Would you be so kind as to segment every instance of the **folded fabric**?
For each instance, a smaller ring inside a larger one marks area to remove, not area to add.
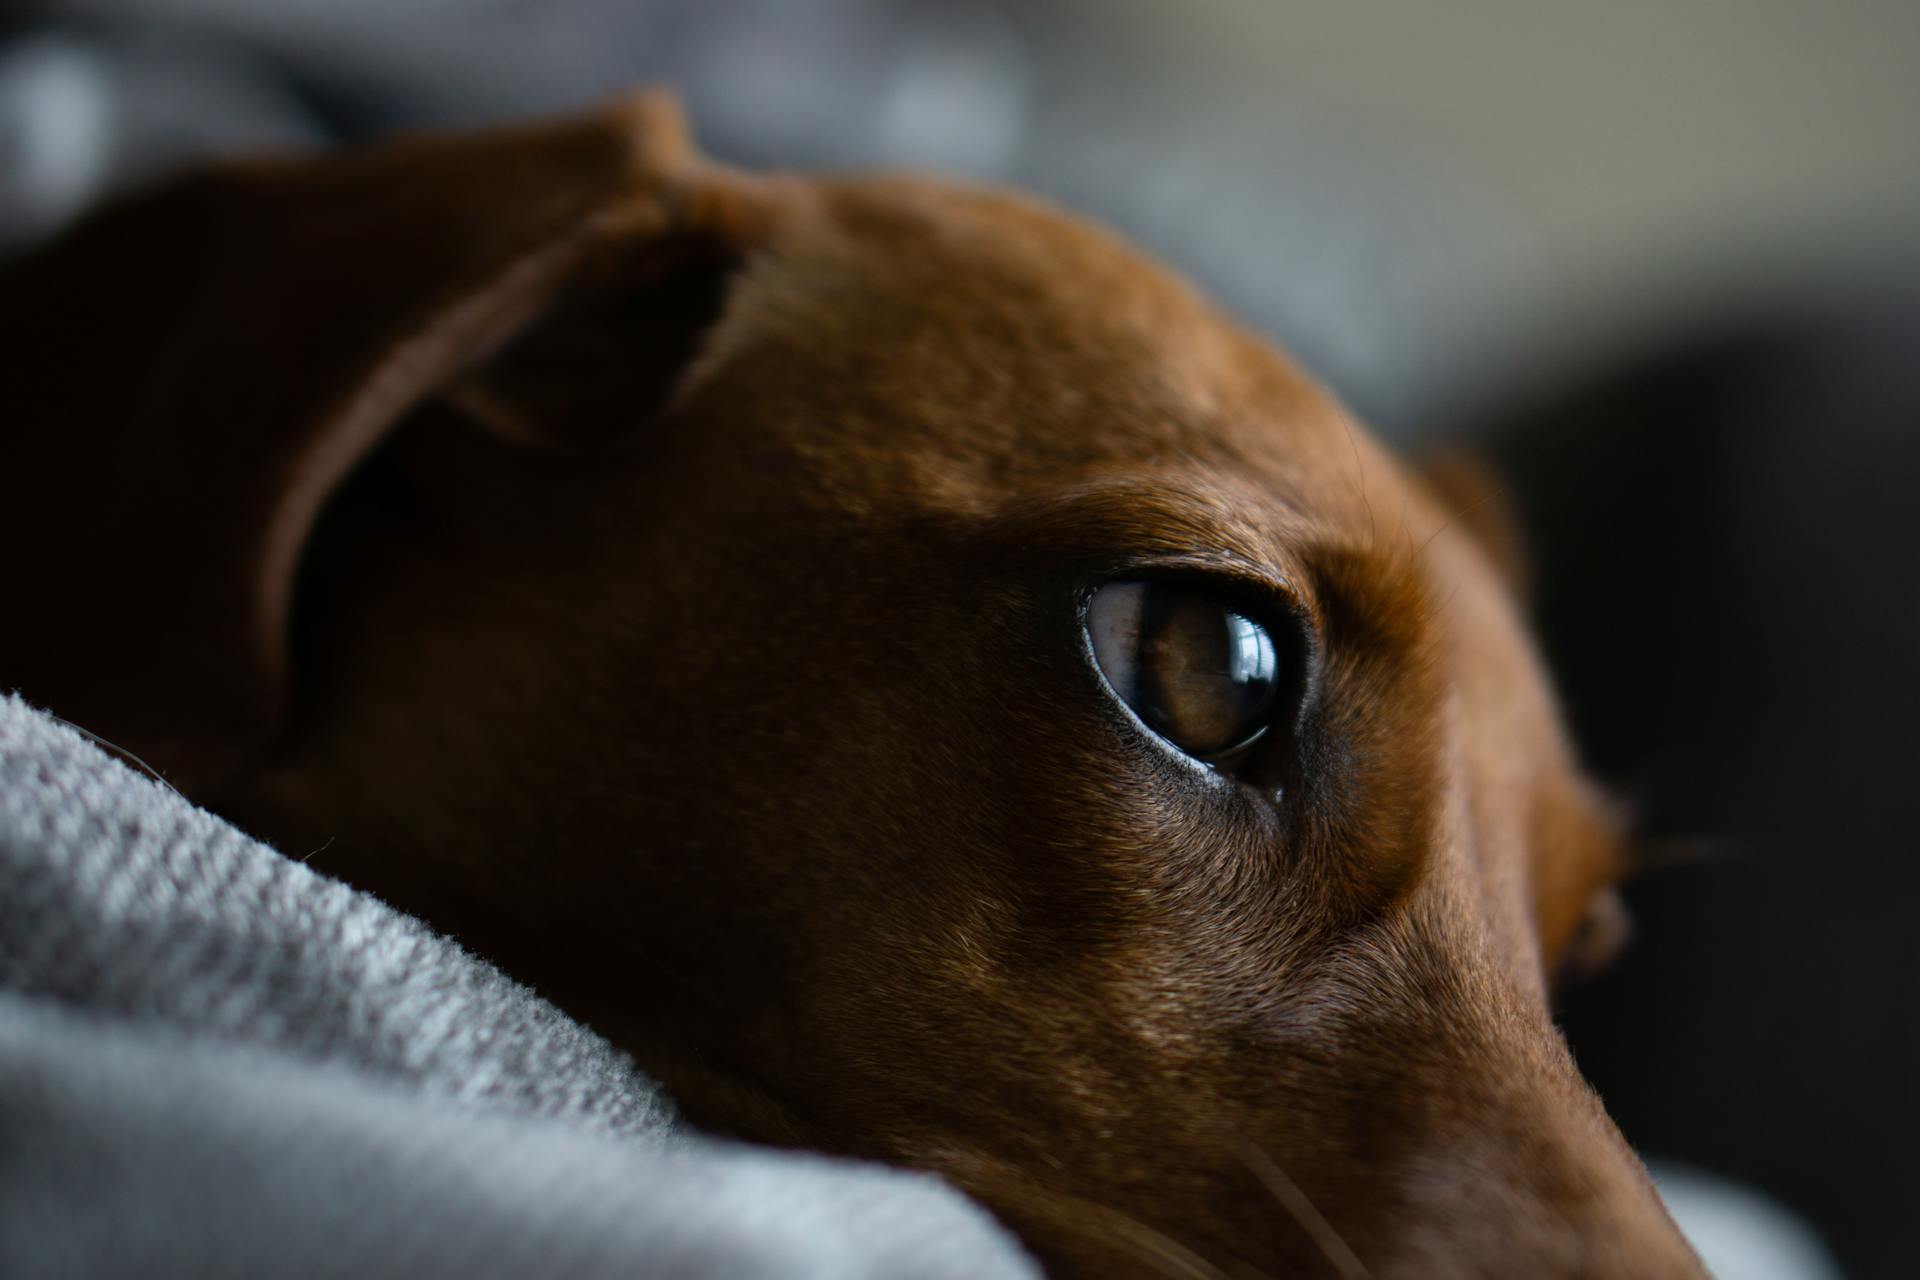
[[[1027,1277],[1036,1273],[1006,1233],[958,1192],[925,1175],[717,1142],[679,1129],[660,1091],[606,1042],[445,937],[253,840],[109,757],[72,729],[8,697],[0,709],[0,1275],[414,1275]]]

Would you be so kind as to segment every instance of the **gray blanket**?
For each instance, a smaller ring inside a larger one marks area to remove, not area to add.
[[[15,698],[0,699],[0,1276],[353,1276],[374,1275],[705,1277],[1024,1277],[1035,1271],[990,1217],[932,1177],[717,1142],[682,1131],[658,1089],[607,1043],[446,938],[243,835]]]

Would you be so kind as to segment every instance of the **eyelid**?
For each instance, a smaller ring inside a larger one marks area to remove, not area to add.
[[[1148,474],[1112,473],[1044,493],[1025,493],[991,512],[989,537],[1008,552],[1030,560],[1036,553],[1059,559],[1084,561],[1116,553],[1136,555],[1142,563],[1205,560],[1225,569],[1232,559],[1249,566],[1278,565],[1298,569],[1292,549],[1320,542],[1326,534],[1306,512],[1308,504],[1290,503],[1270,485],[1255,484],[1235,471],[1170,477],[1162,467]]]
[[[1298,577],[1247,559],[1231,551],[1208,549],[1182,553],[1111,559],[1094,567],[1094,580],[1085,597],[1089,600],[1105,585],[1139,579],[1165,586],[1206,592],[1219,598],[1222,604],[1273,633],[1283,630],[1301,635],[1307,643],[1310,657],[1317,663],[1324,626],[1317,598],[1304,574]]]

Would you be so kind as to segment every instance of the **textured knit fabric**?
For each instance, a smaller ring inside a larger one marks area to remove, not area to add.
[[[662,1132],[669,1120],[656,1091],[604,1042],[416,921],[278,854],[109,758],[77,733],[9,698],[0,717],[0,987],[124,1017],[279,1049],[309,1061],[340,1063],[478,1107],[570,1120],[615,1133]]]
[[[16,699],[0,700],[0,1276],[282,1275],[998,1277],[1032,1275],[1031,1267],[986,1215],[934,1178],[725,1144],[678,1131],[659,1091],[608,1044],[447,939],[242,835]]]

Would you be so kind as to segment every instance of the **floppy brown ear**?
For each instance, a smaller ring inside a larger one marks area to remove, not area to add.
[[[299,558],[323,504],[356,464],[412,406],[445,391],[499,434],[530,439],[569,414],[598,430],[632,398],[620,378],[554,376],[575,348],[565,316],[670,275],[682,264],[740,254],[773,219],[771,188],[699,160],[670,99],[644,94],[569,122],[461,137],[407,139],[356,152],[233,163],[197,172],[97,213],[48,247],[0,272],[0,359],[6,366],[0,460],[8,491],[0,515],[14,595],[0,638],[0,687],[11,687],[150,760],[189,787],[213,787],[270,742],[288,699],[288,612]],[[480,366],[511,343],[516,356],[489,375]],[[524,412],[529,394],[542,397],[538,419]],[[614,361],[612,369],[644,369],[645,360]]]
[[[1515,597],[1524,603],[1530,598],[1532,566],[1521,525],[1498,474],[1480,458],[1464,452],[1446,451],[1429,456],[1423,465],[1423,477],[1457,527],[1469,533],[1502,576]]]

